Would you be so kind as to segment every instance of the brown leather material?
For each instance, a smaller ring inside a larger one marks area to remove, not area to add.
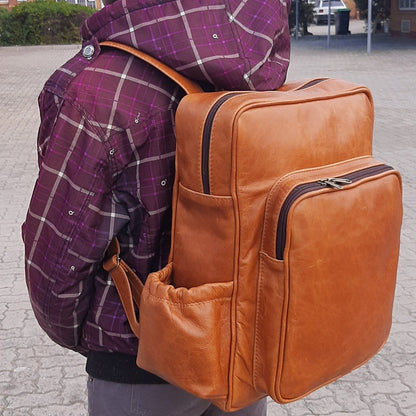
[[[186,111],[182,112],[177,111],[175,118],[176,122],[177,137],[197,137],[202,138],[206,118],[210,110],[217,100],[230,94],[230,92],[215,92],[211,93],[193,94],[187,96]],[[190,140],[189,143],[184,140],[179,140],[176,145],[176,152],[180,157],[181,163],[177,164],[178,175],[181,179],[181,182],[185,187],[197,192],[203,193],[201,165],[202,153],[202,144],[201,140]],[[223,165],[222,173],[224,176],[222,182],[229,187],[223,192],[215,192],[216,195],[225,196],[230,194],[231,168],[230,162],[232,141],[230,139],[232,136],[232,122],[234,115],[232,111],[228,120],[230,122],[225,126],[222,125],[218,130],[217,125],[217,121],[215,119],[213,129],[215,133],[211,138],[217,145],[215,152],[216,154],[215,159],[221,165]],[[228,107],[226,102],[221,108],[222,112],[227,112]],[[242,93],[243,96],[250,93]],[[188,122],[192,119],[192,123]]]
[[[400,241],[402,210],[401,180],[398,172],[372,158],[373,102],[369,90],[365,87],[334,79],[313,79],[285,85],[281,90],[268,92],[222,92],[189,94],[180,102],[176,115],[177,150],[175,182],[173,192],[172,246],[169,263],[165,268],[148,276],[143,291],[121,261],[119,267],[117,251],[110,253],[106,267],[117,281],[121,275],[121,299],[132,297],[127,286],[140,287],[135,295],[140,297],[140,327],[128,299],[126,313],[140,339],[137,360],[139,366],[227,411],[238,410],[268,395],[281,404],[293,401],[357,368],[377,353],[389,335]],[[353,177],[338,190],[328,178]]]
[[[347,188],[340,192],[328,192],[299,201],[289,221],[288,227],[291,231],[287,242],[290,246],[285,255],[285,277],[290,303],[284,314],[285,334],[285,364],[279,367],[276,396],[282,401],[298,398],[335,379],[364,363],[384,345],[390,330],[396,270],[400,238],[399,228],[401,223],[401,203],[400,181],[395,173]],[[305,215],[316,220],[305,224]],[[322,212],[328,217],[322,222]]]
[[[187,391],[200,397],[208,397],[220,406],[225,407],[228,390],[227,382],[228,378],[230,341],[230,313],[233,282],[201,285],[190,289],[182,288],[175,288],[170,284],[172,263],[160,271],[149,275],[142,295],[141,318],[141,337],[138,354],[138,365],[174,384],[185,387]]]
[[[372,154],[373,104],[370,92],[366,88],[338,80],[327,79],[311,87],[299,90],[264,92],[249,92],[237,94],[223,104],[215,117],[212,128],[209,164],[210,168],[211,195],[229,195],[235,178],[242,181],[241,185],[256,188],[259,194],[263,192],[258,186],[270,186],[266,181],[272,169],[279,169],[273,174],[279,176],[289,171],[338,162],[347,158]],[[176,117],[177,137],[201,137],[209,109],[226,93],[190,94],[181,101]],[[189,143],[177,140],[177,154],[182,162],[178,165],[179,175],[184,186],[197,192],[202,191],[201,178],[201,156],[202,148],[200,140],[193,140]],[[238,174],[232,177],[234,170],[239,169]],[[238,160],[238,166],[233,166],[232,162]],[[265,163],[252,163],[261,159]],[[338,118],[342,115],[343,120],[340,124]],[[241,149],[241,157],[236,154]]]
[[[310,168],[371,154],[373,119],[373,105],[370,93],[366,88],[338,80],[324,80],[313,86],[296,90],[299,85],[285,92],[247,92],[233,96],[220,107],[213,122],[210,140],[209,181],[211,186],[210,198],[231,196],[234,213],[234,219],[224,231],[234,237],[227,242],[227,247],[234,246],[232,274],[227,277],[225,273],[217,273],[217,281],[233,280],[237,286],[238,296],[232,318],[238,323],[238,342],[233,345],[235,359],[233,371],[240,383],[231,400],[237,408],[247,405],[256,393],[252,386],[253,356],[246,353],[253,350],[254,341],[252,329],[255,325],[255,313],[256,303],[253,296],[257,289],[258,260],[265,203],[268,191],[276,179],[294,170]],[[201,176],[202,137],[207,116],[210,110],[225,93],[192,94],[184,98],[179,106],[176,118],[178,182],[190,192],[203,193]],[[208,235],[215,220],[229,214],[218,211],[216,216],[211,216],[199,225],[197,235],[194,227],[182,228],[183,221],[173,226],[181,231],[173,234],[173,245],[174,281],[187,286],[196,286],[206,281],[213,282],[213,259],[218,259],[218,255],[210,256],[219,245],[215,237],[198,239],[198,235]],[[183,204],[179,201],[176,205],[175,218],[183,218],[190,222],[205,209],[201,206],[191,212],[189,205],[185,215],[181,213]],[[188,250],[199,253],[196,274],[192,269],[187,254]],[[345,116],[341,124],[338,114]],[[185,244],[176,244],[177,238]],[[186,275],[181,274],[178,270],[187,271]],[[230,270],[232,266],[227,265],[225,270]]]
[[[195,285],[195,281],[201,281],[200,270],[203,270],[204,283],[211,283],[229,281],[233,274],[235,241],[235,234],[233,229],[228,225],[234,221],[234,209],[231,197],[206,195],[191,191],[179,184],[178,202],[176,206],[175,227],[181,231],[176,234],[174,245],[172,249],[174,258],[177,259],[173,275],[175,286],[191,288]],[[190,244],[189,238],[197,240],[198,244]],[[175,254],[187,252],[185,256]],[[196,229],[199,234],[194,238]],[[199,226],[204,222],[204,227]]]
[[[106,259],[103,263],[103,268],[110,274],[119,294],[122,304],[132,330],[135,335],[139,337],[140,332],[139,328],[140,326],[136,317],[135,304],[138,308],[140,307],[141,295],[143,288],[143,284],[137,276],[125,262],[120,259],[120,247],[117,239],[115,237],[110,244],[105,257]]]
[[[290,91],[302,89],[314,86],[318,83],[324,80],[326,80],[329,78],[316,78],[314,79],[308,79],[285,83],[284,85],[279,88],[279,91]]]
[[[265,217],[263,229],[263,234],[261,242],[261,252],[265,252],[271,256],[275,256],[275,240],[265,233],[265,229],[272,230],[277,230],[277,225],[278,216],[272,214],[280,211],[282,205],[290,192],[300,183],[317,181],[323,178],[334,177],[342,177],[349,173],[381,164],[371,157],[366,156],[319,167],[295,171],[279,179],[271,188],[268,194],[265,210]],[[320,192],[326,192],[331,191],[331,188],[323,188]]]
[[[325,79],[299,83],[278,92],[247,92],[232,96],[221,105],[213,120],[210,136],[209,178],[210,192],[207,196],[203,191],[201,160],[203,151],[203,135],[209,112],[227,93],[196,94],[185,97],[180,104],[177,113],[177,177],[174,201],[174,218],[171,256],[173,285],[194,288],[209,282],[213,285],[232,281],[234,285],[230,314],[231,326],[231,343],[227,410],[234,410],[246,406],[263,395],[271,395],[277,402],[293,401],[344,373],[338,367],[323,383],[317,371],[315,382],[308,385],[306,381],[314,378],[314,373],[306,366],[300,373],[304,379],[303,384],[297,379],[292,383],[299,368],[278,375],[285,362],[284,350],[280,350],[280,341],[269,335],[287,331],[289,323],[281,320],[287,305],[285,286],[286,266],[261,249],[267,197],[274,184],[297,170],[295,177],[314,177],[315,169],[319,176],[334,171],[342,173],[380,164],[369,157],[372,151],[373,117],[373,104],[371,95],[366,88],[338,80]],[[389,256],[384,256],[380,247],[381,264],[386,261],[393,266],[387,270],[384,278],[390,282],[387,292],[392,296],[397,262],[401,212],[400,184],[396,180],[396,188],[391,196],[397,210],[386,210],[385,217],[391,219],[395,243],[388,248]],[[385,331],[391,306],[389,300],[379,322],[373,321],[382,335],[387,336]],[[358,365],[357,361],[345,359],[343,371],[350,371]],[[378,338],[367,350],[368,357],[374,354],[381,345]],[[369,263],[364,255],[360,262]],[[293,357],[291,363],[295,369],[296,361]],[[364,360],[362,352],[356,355]],[[385,191],[373,190],[380,195]]]
[[[343,190],[324,188],[301,196],[292,207],[288,218],[285,257],[283,261],[276,260],[275,247],[277,224],[276,216],[285,199],[295,184],[327,177],[340,177],[352,170],[381,165],[370,157],[307,172],[298,172],[285,178],[270,193],[267,205],[261,255],[254,369],[256,384],[267,391],[274,389],[273,399],[283,403],[299,398],[361,365],[374,355],[384,344],[389,334],[400,238],[400,228],[402,215],[401,198],[401,180],[397,171],[389,170],[344,186]],[[285,293],[274,292],[270,281],[278,276]],[[267,316],[281,310],[282,321],[269,323]],[[271,367],[267,354],[279,357]],[[269,334],[279,334],[274,338]]]

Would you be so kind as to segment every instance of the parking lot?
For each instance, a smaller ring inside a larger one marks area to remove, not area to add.
[[[349,22],[349,30],[351,35],[366,35],[366,22],[362,20],[351,19]],[[318,25],[314,24],[310,24],[308,27],[308,31],[314,36],[327,36],[328,32],[328,24],[322,24]],[[335,24],[330,24],[330,35],[336,35]]]
[[[392,39],[382,35],[374,36],[372,54],[366,54],[366,32],[356,33],[363,23],[351,21],[351,36],[333,36],[328,48],[326,37],[327,26],[310,27],[314,35],[292,41],[292,53],[288,81],[319,77],[336,77],[368,86],[373,94],[375,106],[374,155],[399,169],[403,176],[404,213],[401,250],[391,335],[383,350],[366,365],[332,384],[319,390],[302,400],[285,406],[269,403],[269,416],[346,416],[416,416],[416,181],[416,127],[415,116],[416,102],[415,79],[416,57],[416,41]],[[0,416],[86,416],[86,391],[85,358],[56,346],[40,329],[35,321],[25,287],[23,264],[23,249],[20,234],[20,226],[24,219],[37,172],[36,149],[36,137],[39,120],[36,97],[52,71],[78,51],[79,45],[0,48],[0,140],[2,148],[0,172]]]

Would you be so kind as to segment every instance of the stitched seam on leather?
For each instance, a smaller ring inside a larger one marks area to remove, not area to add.
[[[256,381],[259,377],[258,376],[258,365],[256,365],[260,358],[259,345],[260,341],[259,328],[258,329],[260,319],[259,316],[260,312],[259,311],[261,303],[261,294],[263,291],[263,277],[262,279],[263,273],[264,263],[261,251],[259,254],[259,272],[258,287],[256,301],[257,303],[255,321],[255,338],[254,351],[253,358],[254,356],[253,369],[253,386],[256,386]]]
[[[217,298],[209,300],[196,302],[184,303],[181,301],[175,302],[155,295],[151,293],[148,293],[148,296],[151,297],[160,302],[167,303],[174,305],[181,308],[186,307],[202,304],[204,304],[221,301],[225,300],[230,303],[231,297],[232,296],[224,296],[220,298]]]

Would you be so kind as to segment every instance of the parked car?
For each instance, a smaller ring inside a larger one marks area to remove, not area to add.
[[[317,24],[324,23],[328,23],[329,0],[315,0],[315,5],[313,13],[314,13],[314,22]],[[346,9],[345,3],[341,0],[331,0],[331,23],[335,23],[335,14],[336,10]]]

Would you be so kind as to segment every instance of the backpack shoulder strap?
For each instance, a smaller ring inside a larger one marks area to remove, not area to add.
[[[100,42],[100,46],[105,46],[112,47],[117,49],[122,50],[146,62],[154,67],[178,84],[184,91],[188,94],[203,92],[203,89],[195,82],[187,78],[153,57],[135,48],[117,42],[109,41]]]
[[[118,292],[123,308],[133,333],[139,338],[140,330],[139,322],[136,317],[135,306],[140,307],[140,300],[143,289],[143,284],[136,274],[134,272],[120,257],[120,247],[116,236],[111,242],[107,250],[103,263],[103,267],[110,275]]]

